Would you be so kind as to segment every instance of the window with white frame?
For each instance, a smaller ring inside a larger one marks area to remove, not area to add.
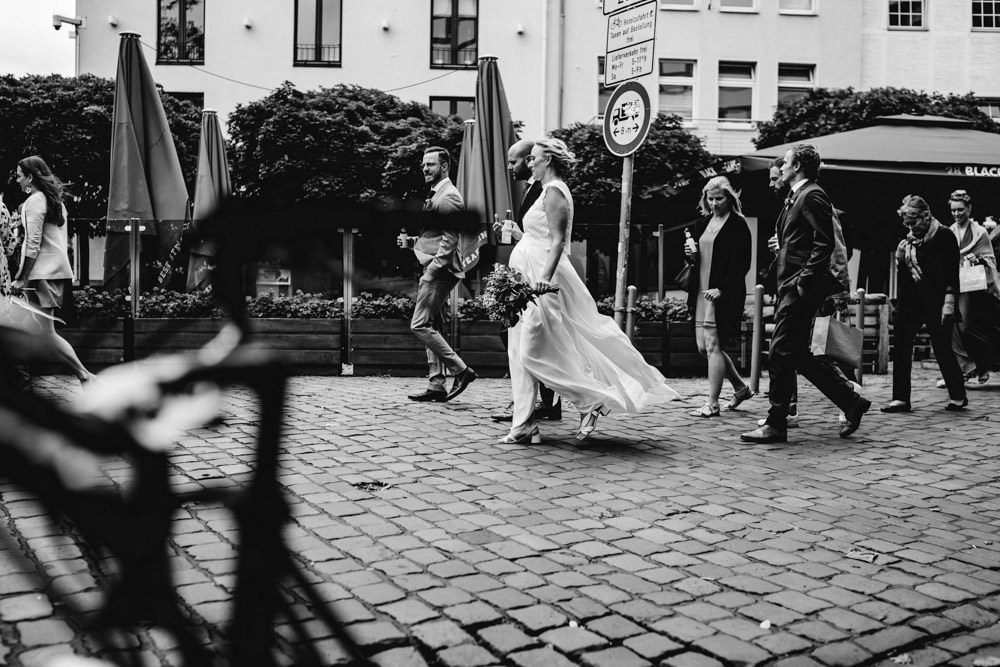
[[[816,0],[779,0],[779,13],[806,13],[810,14],[816,12]]]
[[[720,0],[720,11],[755,11],[757,7],[757,0]]]
[[[815,87],[815,65],[799,64],[788,64],[778,63],[778,93],[777,100],[779,104],[786,102],[794,102],[806,96],[809,90]]]
[[[658,111],[667,114],[676,114],[688,122],[692,121],[694,114],[694,96],[695,70],[696,64],[694,60],[660,59],[658,63],[659,69],[658,88]]]
[[[599,55],[598,60],[597,102],[597,116],[603,116],[611,96],[616,86],[604,86],[605,58]]]
[[[995,122],[1000,122],[1000,98],[980,98],[977,100],[978,104],[978,108],[984,113],[992,118]]]
[[[457,116],[463,120],[469,120],[474,118],[475,97],[459,97],[431,96],[429,100],[429,105],[432,111],[445,116]]]
[[[888,28],[901,30],[912,29],[926,29],[925,15],[926,5],[926,0],[890,0],[888,4]]]
[[[1000,0],[973,0],[972,5],[972,28],[979,30],[1000,30]]]
[[[692,10],[697,9],[697,4],[698,0],[660,0],[660,8],[666,10],[675,9]]]
[[[753,117],[753,105],[756,64],[751,62],[742,62],[720,61],[718,72],[718,117],[719,121],[738,122],[749,122]]]

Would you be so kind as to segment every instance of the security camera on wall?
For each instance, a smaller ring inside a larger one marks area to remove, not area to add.
[[[64,22],[79,28],[84,26],[84,20],[80,18],[70,17],[54,14],[52,20],[53,28],[58,31],[62,26]]]

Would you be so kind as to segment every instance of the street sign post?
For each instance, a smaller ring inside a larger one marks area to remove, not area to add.
[[[622,184],[619,239],[617,253],[614,317],[616,323],[620,328],[624,322],[625,300],[625,287],[629,246],[632,188],[632,178],[634,166],[633,154],[643,142],[648,134],[651,119],[649,95],[640,83],[631,81],[621,85],[613,92],[605,111],[603,131],[605,143],[612,153],[623,158]]]
[[[608,15],[604,77],[605,86],[621,83],[612,94],[604,115],[603,134],[606,145],[613,154],[623,158],[620,224],[617,260],[614,318],[620,328],[624,322],[625,306],[625,286],[628,262],[634,153],[644,141],[648,133],[651,120],[650,100],[644,86],[632,80],[652,73],[655,60],[656,21],[658,13],[658,0],[603,0],[604,15]]]
[[[645,0],[642,4],[635,5],[608,17],[604,78],[604,84],[608,86],[652,73],[655,60],[654,50],[658,9],[656,0]]]

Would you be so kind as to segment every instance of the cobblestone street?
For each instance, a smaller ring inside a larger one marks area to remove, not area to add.
[[[685,398],[635,418],[602,419],[592,440],[580,445],[573,439],[577,418],[568,405],[562,422],[543,422],[541,445],[497,445],[505,429],[488,418],[508,404],[509,381],[480,379],[452,403],[413,404],[405,396],[424,387],[421,378],[294,378],[290,387],[280,481],[292,504],[293,524],[286,532],[296,558],[355,639],[383,667],[443,666],[596,667],[750,665],[999,665],[1000,656],[1000,382],[972,388],[967,412],[947,413],[935,370],[917,368],[912,413],[884,415],[877,410],[891,398],[889,376],[867,376],[864,390],[875,405],[853,438],[837,438],[837,411],[803,380],[800,423],[785,445],[745,446],[738,439],[767,408],[764,396],[711,420],[687,415],[703,403],[705,379],[670,380]],[[74,539],[48,523],[36,503],[8,484],[2,487],[0,516],[11,537],[0,556],[0,664],[38,666],[60,653],[92,654],[94,646],[60,605],[49,604],[32,569],[45,572],[77,603],[97,604],[101,562],[85,556]],[[172,553],[181,600],[208,640],[223,638],[233,590],[237,537],[232,519],[218,506],[186,504],[175,520]],[[187,435],[171,456],[176,489],[246,483],[251,475],[258,411],[248,392],[226,397],[222,424]],[[137,634],[149,665],[178,664],[170,637],[158,630]],[[78,386],[65,376],[40,379],[41,391],[70,398]],[[348,664],[333,641],[322,643],[331,664]],[[279,619],[278,634],[292,639]],[[12,557],[23,549],[29,563]]]

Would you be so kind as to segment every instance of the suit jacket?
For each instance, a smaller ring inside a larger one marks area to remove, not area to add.
[[[434,218],[431,222],[432,226],[422,228],[414,246],[414,252],[418,260],[425,269],[423,279],[433,279],[442,271],[447,271],[459,278],[464,277],[461,258],[458,253],[459,231],[454,228],[448,228],[441,225],[447,220]],[[435,186],[433,195],[429,201],[429,210],[435,213],[442,214],[456,213],[464,210],[464,202],[460,193],[447,176]]]
[[[532,181],[525,192],[523,200],[518,210],[516,222],[523,228],[523,218],[528,210],[541,194],[543,188],[540,181]]]
[[[745,277],[751,266],[752,239],[746,218],[732,211],[713,242],[708,284],[700,286],[700,255],[695,254],[688,294],[688,304],[691,314],[695,313],[697,300],[704,290],[715,288],[720,289],[720,296],[716,303],[716,322],[721,336],[728,337],[738,335],[740,322],[745,305],[746,291]],[[711,217],[704,217],[696,227],[697,239],[701,237]]]
[[[776,259],[776,278],[779,295],[797,287],[808,293],[824,297],[849,289],[849,277],[847,271],[847,253],[842,230],[831,203],[824,190],[813,181],[808,181],[790,196],[791,202],[787,204],[777,222],[777,234],[780,246]]]

